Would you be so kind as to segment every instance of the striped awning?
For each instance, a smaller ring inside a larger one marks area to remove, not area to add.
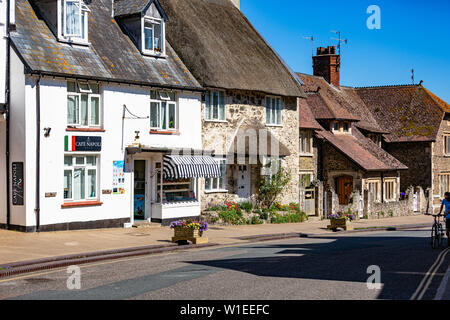
[[[164,179],[175,179],[198,178],[216,178],[221,176],[220,167],[218,162],[214,160],[214,158],[210,156],[199,156],[193,155],[185,156],[181,156],[166,155],[164,158]]]

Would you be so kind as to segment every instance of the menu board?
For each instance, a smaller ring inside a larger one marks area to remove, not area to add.
[[[113,161],[113,194],[124,194],[125,192],[125,184],[124,165],[124,161]]]

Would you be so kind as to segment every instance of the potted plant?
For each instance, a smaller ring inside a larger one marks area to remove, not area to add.
[[[201,222],[196,221],[186,220],[178,220],[174,221],[170,224],[170,228],[174,230],[174,237],[172,238],[172,242],[182,244],[180,243],[185,243],[188,241],[192,242],[193,244],[208,243],[208,239],[205,237],[203,237],[203,233],[208,230],[208,224],[204,221],[199,221]]]
[[[335,231],[339,228],[341,228],[347,231],[349,230],[353,230],[353,226],[352,226],[351,222],[355,220],[355,215],[349,211],[345,213],[341,211],[334,214],[333,214],[329,216],[331,223],[327,228]]]

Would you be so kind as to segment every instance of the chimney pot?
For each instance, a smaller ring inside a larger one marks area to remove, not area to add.
[[[339,88],[340,86],[340,56],[336,54],[336,46],[328,46],[327,48],[321,47],[317,48],[317,55],[313,59],[313,63],[314,75],[323,77],[327,82]]]

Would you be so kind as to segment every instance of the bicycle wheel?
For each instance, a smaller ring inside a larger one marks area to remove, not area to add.
[[[442,224],[439,224],[438,226],[439,242],[438,240],[439,247],[443,247],[444,243],[444,232]]]
[[[439,227],[437,224],[435,225],[434,225],[432,229],[431,244],[433,249],[435,249],[439,247],[440,238]]]

